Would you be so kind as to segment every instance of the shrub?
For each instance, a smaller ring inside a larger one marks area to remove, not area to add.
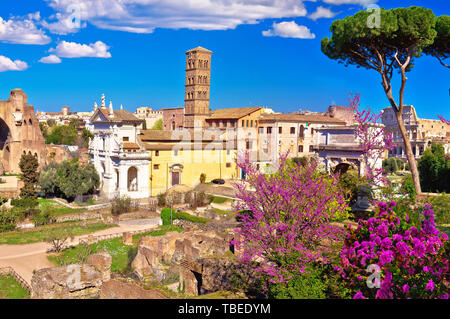
[[[164,207],[167,206],[166,193],[161,193],[157,195],[158,206],[160,207]]]
[[[35,211],[33,215],[32,220],[35,225],[35,226],[39,226],[53,223],[55,220],[52,213],[50,205],[46,205],[40,210]]]
[[[4,208],[3,208],[1,209],[0,210],[0,232],[5,232],[15,230],[16,226],[16,224],[19,218],[18,214],[14,211],[12,210],[8,210]]]
[[[428,202],[431,206],[431,207],[435,213],[436,219],[436,224],[450,224],[450,195],[443,193],[438,196],[431,196],[421,201],[420,206],[424,206]]]
[[[113,199],[112,204],[111,213],[115,216],[134,211],[138,209],[138,205],[137,202],[133,202],[130,197],[123,195],[125,196],[119,197],[118,196]]]
[[[52,245],[53,250],[56,252],[61,252],[65,247],[69,240],[74,238],[74,236],[71,230],[67,228],[55,228],[50,230],[46,233],[44,237],[44,241]]]
[[[415,189],[413,180],[411,175],[408,175],[403,178],[402,183],[401,191],[404,193],[408,194],[409,197],[411,201],[415,201],[416,197],[416,191]]]
[[[369,220],[360,220],[357,229],[350,229],[341,253],[341,267],[336,267],[346,284],[354,292],[354,298],[417,298],[421,299],[438,298],[448,298],[448,284],[445,277],[450,269],[449,259],[450,247],[447,235],[439,233],[435,226],[434,214],[429,205],[425,205],[424,217],[420,229],[412,226],[407,215],[402,219],[397,216],[393,209],[397,203],[391,202],[390,204],[380,203],[378,208]],[[377,289],[369,288],[369,285],[374,285]],[[375,275],[371,269],[375,269]]]
[[[448,182],[450,179],[450,161],[445,156],[444,147],[439,144],[432,144],[431,148],[426,149],[420,159],[418,164],[418,168],[420,176],[420,181],[423,192],[450,192],[450,183]]]
[[[195,209],[198,207],[201,207],[209,205],[213,200],[213,196],[208,195],[204,192],[203,191],[199,192],[194,191],[190,191],[185,194],[185,203],[189,204],[190,208]]]

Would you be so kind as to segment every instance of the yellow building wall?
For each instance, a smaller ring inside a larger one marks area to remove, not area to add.
[[[150,165],[150,179],[149,184],[151,196],[155,196],[166,191],[173,186],[172,181],[172,168],[175,164],[175,169],[181,165],[180,176],[180,184],[186,185],[190,187],[194,187],[200,183],[200,174],[206,174],[206,182],[219,178],[226,179],[234,179],[238,177],[238,169],[235,161],[236,155],[236,151],[216,150],[179,150],[176,156],[174,150],[159,150],[159,156],[156,156],[156,151],[149,151],[152,158]]]

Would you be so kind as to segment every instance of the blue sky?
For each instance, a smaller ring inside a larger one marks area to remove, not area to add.
[[[380,109],[388,105],[378,74],[374,71],[343,66],[329,59],[320,52],[320,39],[330,35],[329,28],[332,21],[360,11],[372,0],[281,0],[201,0],[193,2],[177,0],[151,1],[145,0],[26,0],[22,1],[1,1],[0,7],[0,100],[8,99],[10,89],[21,88],[28,94],[29,103],[40,111],[58,111],[64,105],[69,105],[73,111],[90,111],[95,101],[99,103],[102,92],[117,108],[121,105],[133,112],[137,106],[149,106],[154,108],[183,106],[185,51],[200,45],[213,51],[212,66],[211,108],[266,106],[282,112],[290,112],[300,110],[325,111],[330,104],[347,105],[347,92],[361,92],[362,105]],[[449,71],[432,58],[424,57],[416,61],[415,70],[409,74],[405,95],[405,103],[414,105],[422,118],[435,118],[438,113],[450,118]],[[450,14],[450,3],[439,0],[380,0],[375,4],[387,8],[417,5],[431,8],[437,15]],[[80,19],[80,29],[67,29],[67,21],[76,13]],[[49,61],[61,63],[41,63],[41,59],[50,56]],[[398,79],[394,83],[394,91],[398,92]]]

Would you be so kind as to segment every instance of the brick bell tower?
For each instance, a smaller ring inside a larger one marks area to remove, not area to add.
[[[192,129],[195,127],[205,127],[205,118],[210,115],[209,105],[210,97],[210,88],[211,58],[213,52],[201,47],[197,47],[186,52],[186,70],[185,93],[185,104],[184,127],[188,129]]]

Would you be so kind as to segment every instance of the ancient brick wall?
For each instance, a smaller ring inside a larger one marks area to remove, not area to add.
[[[32,154],[37,156],[41,167],[45,165],[46,159],[46,154],[45,141],[38,123],[33,106],[28,105],[27,100],[27,95],[20,89],[16,89],[11,91],[9,99],[5,101],[0,101],[0,165],[4,167],[5,172],[15,174],[20,173],[19,162],[22,154]]]

